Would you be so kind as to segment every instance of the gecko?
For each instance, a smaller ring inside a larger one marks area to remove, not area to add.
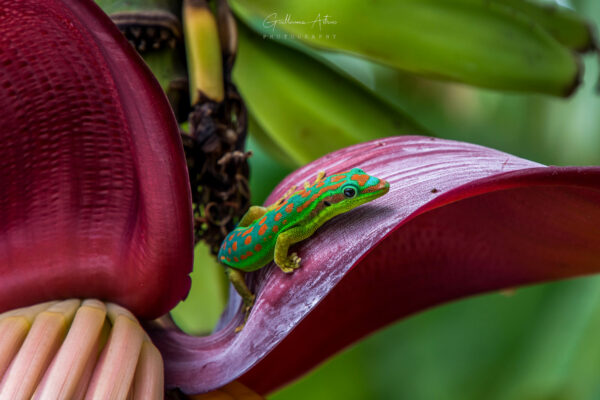
[[[319,172],[313,184],[306,182],[303,189],[296,191],[296,186],[292,186],[283,197],[268,207],[252,206],[241,219],[237,227],[226,236],[217,255],[219,261],[226,266],[226,272],[230,281],[243,300],[245,314],[244,323],[236,328],[237,333],[243,328],[255,300],[255,296],[246,285],[244,278],[245,273],[259,269],[273,261],[286,274],[290,273],[301,266],[301,259],[295,252],[288,254],[289,246],[308,238],[321,226],[331,218],[384,195],[389,191],[389,182],[369,175],[359,168],[353,169],[327,177],[324,171]]]

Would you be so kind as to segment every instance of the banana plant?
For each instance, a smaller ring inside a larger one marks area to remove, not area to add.
[[[232,328],[243,318],[239,298],[233,296],[217,332],[205,339],[182,334],[164,314],[189,291],[193,241],[190,193],[178,127],[159,84],[109,19],[92,2],[67,0],[37,1],[3,2],[2,29],[8,34],[0,36],[0,84],[2,155],[0,209],[2,213],[1,258],[0,326],[3,330],[0,393],[7,398],[81,397],[162,398],[162,361],[149,337],[163,353],[167,387],[192,394],[229,385],[238,378],[255,392],[267,393],[302,374],[334,352],[386,324],[442,302],[485,291],[598,272],[600,171],[597,167],[548,167],[481,146],[420,136],[379,139],[337,151],[302,168],[283,181],[266,202],[271,203],[291,186],[311,178],[320,170],[339,171],[358,164],[392,183],[390,195],[333,222],[299,247],[306,264],[291,278],[270,267],[252,277],[259,298],[245,330],[237,335]],[[315,351],[306,352],[299,344],[312,341]]]

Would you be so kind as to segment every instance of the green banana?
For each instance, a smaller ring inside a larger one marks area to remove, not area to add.
[[[336,149],[372,139],[391,135],[423,133],[423,129],[411,119],[383,103],[366,91],[308,56],[268,40],[264,40],[241,25],[239,29],[239,49],[233,73],[233,78],[245,100],[254,121],[267,133],[270,140],[264,147],[274,149],[297,167]]]
[[[559,6],[555,4],[549,5],[540,4],[522,0],[492,0],[510,7],[522,13],[545,29],[549,33],[558,41],[565,46],[573,50],[580,52],[584,52],[595,49],[597,45],[592,26],[588,21],[569,9]]]
[[[239,16],[264,35],[289,41],[300,40],[312,46],[357,54],[394,67],[429,77],[447,79],[495,89],[534,92],[568,96],[580,82],[580,67],[577,59],[568,48],[563,46],[538,24],[516,9],[496,0],[382,0],[375,2],[356,0],[335,1],[329,0],[233,0],[232,7]]]
[[[293,170],[299,166],[300,162],[291,158],[275,138],[266,131],[256,120],[255,116],[250,111],[248,114],[248,131],[253,139],[257,141],[264,150],[275,161],[284,166]],[[249,147],[254,153],[255,149]]]

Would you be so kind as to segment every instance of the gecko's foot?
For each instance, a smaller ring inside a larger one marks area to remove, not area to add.
[[[287,258],[284,263],[284,265],[279,265],[280,268],[283,272],[287,274],[292,272],[296,269],[300,267],[301,261],[301,259],[295,252],[290,255]]]

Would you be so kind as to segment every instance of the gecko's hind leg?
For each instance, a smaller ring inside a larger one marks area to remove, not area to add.
[[[260,219],[268,211],[267,208],[260,206],[251,206],[241,219],[239,223],[238,222],[238,227],[246,227],[256,220]]]
[[[226,271],[228,278],[236,290],[241,296],[243,301],[244,319],[241,325],[235,328],[236,333],[240,332],[244,327],[254,303],[255,299],[255,295],[250,291],[245,282],[244,277],[244,272],[230,267],[226,267]]]

